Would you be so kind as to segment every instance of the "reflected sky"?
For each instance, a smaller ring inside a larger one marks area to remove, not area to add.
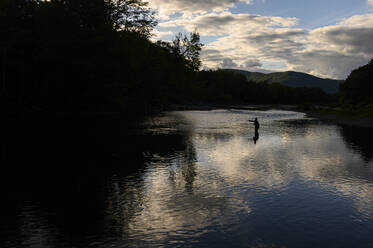
[[[302,113],[273,110],[265,111],[216,110],[212,111],[190,111],[170,112],[147,120],[134,132],[121,136],[120,148],[112,151],[113,160],[99,160],[79,157],[80,163],[90,163],[94,167],[66,173],[32,190],[23,186],[8,199],[3,197],[7,209],[1,212],[0,233],[0,246],[11,247],[239,247],[373,247],[373,162],[369,136],[373,130],[339,126],[308,118]],[[259,118],[260,125],[258,142],[253,143],[254,125],[250,121]],[[22,181],[12,180],[12,185],[15,181],[22,186]]]
[[[328,247],[325,238],[329,235],[342,234],[344,228],[357,228],[345,237],[356,243],[351,234],[361,228],[356,223],[365,224],[369,231],[373,231],[373,179],[372,162],[366,161],[363,156],[348,146],[341,134],[341,127],[306,118],[304,114],[284,111],[264,111],[215,110],[208,112],[202,111],[172,112],[162,117],[155,118],[144,124],[148,133],[182,133],[186,136],[184,149],[166,157],[156,154],[147,153],[151,160],[142,178],[141,187],[134,193],[122,192],[123,197],[133,197],[133,199],[116,200],[120,203],[115,210],[110,203],[108,207],[108,213],[119,212],[131,215],[122,218],[126,224],[122,231],[128,235],[126,241],[155,246],[191,245],[194,241],[197,246],[225,246],[229,244],[245,247],[249,246],[270,247],[295,247],[300,244],[304,247],[311,247],[316,244],[320,247]],[[259,141],[255,145],[252,139],[254,127],[248,120],[257,117],[261,124]],[[137,207],[129,207],[133,212],[129,214],[123,208],[125,202],[137,202]],[[340,247],[345,247],[338,238],[327,237]],[[295,235],[284,240],[283,235],[288,232]],[[373,240],[366,236],[370,244]],[[312,239],[306,235],[312,235]],[[311,241],[316,237],[317,241]]]

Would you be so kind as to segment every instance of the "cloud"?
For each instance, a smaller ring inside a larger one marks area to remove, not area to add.
[[[367,0],[367,4],[373,6],[373,0]]]
[[[220,67],[223,68],[236,68],[239,66],[234,62],[233,61],[233,60],[229,58],[225,58],[224,60],[223,58],[223,62]]]
[[[204,49],[201,54],[202,60],[206,61],[205,65],[207,65],[207,68],[212,68],[217,67],[223,69],[238,69],[256,71],[262,71],[264,70],[260,68],[262,64],[258,59],[254,58],[247,58],[246,60],[239,64],[235,63],[232,58],[226,57],[218,50],[212,49]],[[208,67],[209,62],[212,63]]]
[[[201,53],[201,57],[204,61],[211,62],[220,62],[224,60],[224,58],[220,51],[215,49],[211,49],[207,48],[208,49],[203,49]]]
[[[253,59],[252,60],[248,60],[246,61],[242,64],[241,64],[240,68],[244,69],[248,69],[252,68],[261,67],[262,65],[262,64],[259,60]]]
[[[210,11],[222,11],[235,6],[238,2],[249,4],[253,1],[251,0],[149,0],[150,6],[158,10],[161,16],[168,16],[177,13],[185,13],[189,14],[196,13],[202,13]]]
[[[216,13],[212,16],[225,17],[220,19],[221,28],[214,33],[222,32],[223,36],[208,44],[206,48],[219,51],[219,56],[216,52],[213,60],[209,60],[211,56],[202,57],[204,62],[208,67],[217,67],[230,65],[234,68],[244,68],[247,58],[256,59],[262,64],[267,61],[281,62],[286,65],[286,70],[295,70],[310,73],[316,76],[343,79],[347,77],[352,70],[368,62],[373,56],[373,15],[371,14],[353,16],[336,24],[312,30],[307,30],[293,27],[298,21],[293,19],[259,16],[251,18],[229,14],[220,14]],[[215,18],[197,18],[184,27],[188,29],[202,20],[207,21],[201,27],[202,34],[213,34],[217,27]],[[272,25],[275,18],[277,19],[276,25]],[[227,63],[227,58],[231,59],[231,63]]]
[[[315,75],[326,78],[345,79],[349,74],[352,70],[361,65],[366,64],[369,59],[366,59],[362,56],[356,54],[354,55],[350,55],[344,54],[340,52],[324,50],[312,50],[310,51],[304,52],[294,55],[296,57],[290,57],[287,61],[288,65],[292,67],[290,68],[295,71],[303,71]]]
[[[253,31],[264,27],[288,27],[296,25],[298,21],[298,18],[293,18],[271,17],[258,15],[246,14],[232,14],[231,12],[225,11],[218,13],[211,13],[194,16],[185,16],[172,20],[160,23],[159,27],[183,27],[189,31],[197,30],[202,35],[207,35],[211,36],[216,35],[220,35]]]
[[[277,28],[264,24],[252,29],[240,29],[216,40],[205,47],[211,51],[216,51],[213,53],[203,54],[202,58],[205,64],[209,67],[223,67],[227,68],[228,63],[222,63],[224,59],[229,58],[237,65],[235,66],[231,62],[232,68],[235,68],[258,71],[264,71],[264,69],[272,69],[270,68],[263,68],[263,62],[272,62],[279,63],[287,60],[291,57],[295,58],[294,54],[305,49],[305,46],[302,40],[309,34],[306,30],[295,28]]]
[[[366,14],[353,16],[336,24],[312,30],[309,34],[307,45],[307,49],[302,54],[303,58],[307,58],[314,63],[314,70],[323,75],[329,75],[336,78],[345,78],[353,69],[366,63],[373,57],[373,43],[371,42],[373,39],[373,14]],[[295,65],[295,67],[300,67]]]
[[[152,40],[160,40],[160,39],[164,40],[168,37],[172,37],[173,36],[173,32],[171,31],[160,31],[156,29],[153,31],[153,35]]]
[[[334,51],[339,51],[345,54],[352,53],[352,54],[361,53],[362,55],[367,54],[373,54],[373,43],[371,42],[373,38],[373,14],[367,14],[363,15],[354,16],[334,25],[316,29],[310,32],[310,41],[318,47],[322,47]]]
[[[191,31],[197,30],[203,38],[208,36],[210,41],[205,44],[201,57],[205,68],[232,68],[259,71],[268,70],[294,70],[309,73],[318,76],[339,79],[345,79],[352,70],[368,62],[373,56],[373,14],[355,15],[334,24],[310,30],[298,28],[299,19],[290,17],[266,16],[243,13],[235,14],[227,10],[217,12],[205,12],[201,11],[191,14],[182,14],[160,22],[159,27],[163,30],[167,29]],[[198,5],[201,10],[208,10],[202,6],[226,6],[237,3],[239,0],[212,1],[191,1],[187,8],[186,1],[177,0],[173,2],[174,6],[182,6],[186,10],[194,8]],[[270,64],[282,64],[281,68],[271,68]]]

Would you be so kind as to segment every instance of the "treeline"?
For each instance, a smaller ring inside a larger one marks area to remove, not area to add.
[[[145,112],[152,106],[174,101],[184,94],[200,62],[195,55],[200,49],[199,36],[195,32],[190,37],[180,36],[172,43],[160,42],[154,43],[149,40],[151,32],[156,23],[153,12],[141,0],[52,0],[48,1],[32,0],[2,0],[0,4],[1,98],[7,100],[7,109],[22,111],[26,108],[45,113],[65,112],[66,113],[99,111]]]
[[[364,119],[366,118],[371,119],[373,118],[373,97],[372,93],[373,89],[373,58],[368,64],[353,70],[344,83],[340,87],[338,94],[338,100],[335,104],[331,105],[331,111],[350,116],[357,118]]]
[[[252,81],[248,81],[244,75],[226,70],[219,70],[215,71],[202,71],[198,73],[195,94],[202,100],[219,103],[256,104],[312,104],[329,103],[333,101],[335,97],[327,94],[319,88],[294,88],[285,86],[279,83],[262,82],[258,83]]]
[[[145,114],[155,109],[160,109],[171,103],[243,103],[247,104],[258,103],[287,103],[291,104],[328,102],[332,98],[318,89],[291,88],[276,84],[272,84],[248,82],[244,76],[220,70],[214,71],[199,71],[201,64],[199,55],[202,47],[198,33],[194,32],[187,36],[180,34],[175,37],[172,42],[151,42],[151,32],[157,23],[152,10],[147,7],[147,3],[139,0],[1,0],[0,5],[1,107],[3,111],[17,113],[21,112],[49,114],[61,113],[120,112],[125,115]]]

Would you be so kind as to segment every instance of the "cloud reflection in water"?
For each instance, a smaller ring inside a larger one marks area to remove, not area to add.
[[[208,112],[198,111],[176,112],[169,113],[166,117],[157,119],[157,124],[152,126],[151,133],[157,133],[157,125],[162,127],[161,132],[179,133],[183,136],[185,148],[168,155],[151,154],[151,161],[139,183],[122,182],[112,181],[118,190],[111,192],[107,212],[126,216],[111,216],[114,220],[120,219],[117,224],[123,228],[129,240],[140,240],[146,244],[160,243],[171,244],[179,244],[191,239],[197,242],[198,238],[221,229],[229,233],[240,232],[243,222],[247,225],[251,217],[267,209],[282,209],[291,203],[291,208],[299,212],[286,212],[272,221],[296,218],[288,221],[301,222],[308,218],[300,214],[315,210],[315,216],[321,216],[323,212],[339,206],[327,206],[323,209],[314,204],[318,204],[317,200],[313,201],[312,197],[333,197],[332,202],[347,198],[351,200],[356,211],[356,218],[372,220],[373,214],[373,181],[372,162],[367,162],[358,154],[349,148],[341,135],[339,127],[304,118],[304,114],[282,111],[237,111],[222,110]],[[255,146],[252,137],[254,131],[252,125],[246,121],[258,117],[261,124],[259,141]],[[276,200],[279,194],[287,197],[288,203]],[[311,194],[305,190],[312,189],[316,191]],[[262,202],[266,202],[266,206],[261,206]],[[293,186],[302,185],[298,189]],[[164,128],[170,123],[169,129]],[[317,192],[322,192],[321,196]]]

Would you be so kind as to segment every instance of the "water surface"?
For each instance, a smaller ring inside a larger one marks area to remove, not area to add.
[[[302,113],[275,110],[265,111],[215,110],[211,111],[190,111],[170,112],[147,120],[134,130],[121,133],[119,140],[110,145],[110,140],[99,139],[100,148],[71,154],[58,146],[59,151],[52,154],[44,161],[59,168],[56,176],[38,181],[12,178],[12,184],[7,179],[1,190],[5,192],[0,231],[0,240],[7,247],[373,247],[373,149],[369,137],[373,130],[340,126],[305,117]],[[254,125],[247,121],[256,117],[260,120],[259,139],[254,143]],[[66,164],[76,164],[82,167],[63,172]],[[105,149],[105,155],[96,155]]]

